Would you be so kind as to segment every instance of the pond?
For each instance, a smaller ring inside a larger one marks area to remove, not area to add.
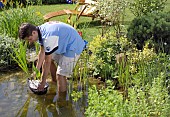
[[[67,94],[61,94],[62,98],[58,98],[58,94],[56,92],[56,84],[49,82],[51,81],[48,77],[49,81],[48,79],[49,86],[47,94],[43,95],[36,95],[32,93],[29,89],[27,85],[26,79],[27,79],[25,75],[22,71],[11,71],[13,72],[4,73],[0,73],[0,116],[3,117],[24,117],[22,116],[30,117],[34,117],[34,116],[38,117],[42,116],[47,117],[84,117],[84,113],[85,109],[88,105],[87,101],[88,93],[88,85],[80,86],[75,86],[77,87],[76,91],[81,91],[83,88],[83,95],[77,102],[73,101],[71,94],[72,91],[75,90],[73,83],[68,83],[68,87]]]

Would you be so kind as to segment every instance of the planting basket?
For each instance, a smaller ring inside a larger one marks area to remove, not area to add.
[[[33,93],[38,95],[42,95],[46,94],[49,86],[48,83],[45,84],[44,89],[43,91],[38,91],[38,88],[37,90],[39,83],[40,85],[40,80],[33,80],[29,78],[28,77],[27,83],[29,88]]]

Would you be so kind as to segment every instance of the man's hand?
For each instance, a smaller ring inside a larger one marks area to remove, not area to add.
[[[38,91],[44,91],[45,84],[46,83],[42,82],[38,85]]]

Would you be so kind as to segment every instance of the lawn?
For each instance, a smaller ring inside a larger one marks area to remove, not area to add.
[[[98,20],[96,18],[93,22],[91,19],[92,18],[82,17],[81,17],[79,21],[79,24],[83,24],[76,29],[82,29],[84,26],[85,30],[85,39],[89,41],[90,41],[94,38],[93,37],[101,33],[101,26]],[[76,5],[77,4],[57,4],[53,5],[48,5],[36,6],[32,6],[35,11],[36,9],[36,11],[41,13],[43,15],[47,14],[46,13],[60,10],[67,9],[74,9]],[[125,26],[125,30],[124,30],[126,33],[126,29],[131,21],[132,21],[135,16],[131,13],[129,9],[127,7],[126,11],[124,24]],[[67,17],[69,16],[65,15],[62,15],[64,16],[60,16],[50,19],[52,20],[56,20],[60,21],[65,22],[67,21]],[[170,0],[167,0],[167,4],[165,10],[166,11],[170,11]],[[110,28],[110,30],[115,30],[112,28]],[[74,21],[74,18],[73,19]]]
[[[91,18],[84,17],[80,17],[79,23],[83,25],[78,28],[80,28],[84,27],[85,28],[86,26],[86,31],[88,31],[83,33],[86,33],[86,40],[91,41],[93,37],[99,34],[100,32],[100,25],[96,19],[93,21],[92,22]],[[65,9],[74,9],[76,5],[74,4],[58,4],[54,5],[50,5],[36,6],[32,6],[35,10],[39,12],[43,15],[44,15],[49,12],[57,11]],[[50,19],[51,20],[56,20],[60,21],[65,22],[67,21],[68,15],[62,15],[64,16],[60,16]],[[71,18],[74,20],[75,17]]]

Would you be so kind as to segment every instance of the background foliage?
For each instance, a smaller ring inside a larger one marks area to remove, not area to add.
[[[18,43],[18,41],[17,41],[13,38],[7,36],[1,35],[0,36],[0,54],[1,52],[0,57],[0,67],[2,67],[13,64],[14,60],[11,58],[10,53],[14,52],[13,51],[12,45],[17,45]]]
[[[168,53],[170,53],[170,12],[166,12],[164,13],[157,13],[159,14],[149,13],[149,14],[138,17],[135,18],[131,23],[127,30],[128,31],[127,36],[129,40],[130,41],[132,41],[135,45],[136,43],[137,48],[141,50],[143,47],[145,43],[145,42],[149,40],[151,45],[154,47],[157,52],[160,51]]]
[[[129,1],[130,5],[129,4],[131,12],[136,16],[139,17],[137,16],[146,15],[148,13],[156,13],[164,10],[167,0],[131,0],[133,1]]]
[[[31,10],[28,6],[27,8],[19,8],[7,10],[5,10],[2,12],[0,12],[0,33],[3,34],[7,35],[11,37],[18,38],[18,31],[20,24],[24,22],[28,22],[36,25],[43,23],[43,19],[41,13],[39,12],[35,12],[32,8]]]

